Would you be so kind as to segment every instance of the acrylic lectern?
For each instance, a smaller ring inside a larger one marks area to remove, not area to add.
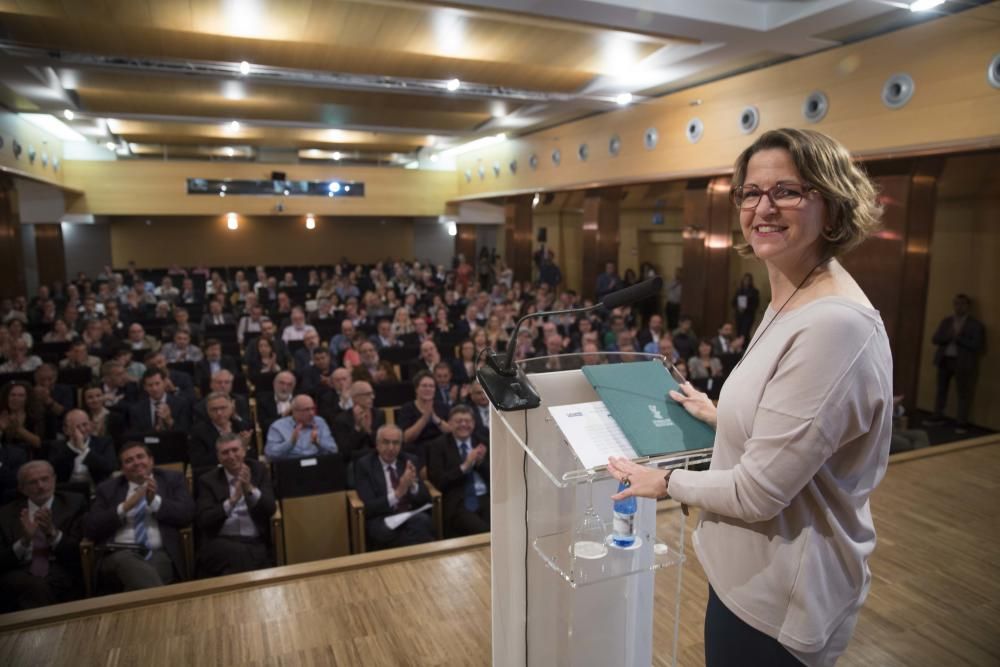
[[[593,549],[581,549],[583,531],[594,527],[595,512],[609,534],[614,504],[610,499],[618,484],[603,468],[584,469],[549,412],[548,407],[601,400],[580,369],[584,364],[662,360],[656,355],[602,353],[535,358],[518,363],[542,399],[541,406],[532,410],[503,412],[491,408],[491,484],[492,654],[495,667],[571,667],[600,666],[647,667],[652,664],[675,664],[684,542],[684,520],[680,510],[661,514],[659,524],[654,500],[640,499],[636,518],[638,543],[629,549],[595,547],[595,540],[585,542]],[[635,460],[661,468],[684,467],[709,460],[710,449]],[[656,592],[654,586],[657,573],[672,578]]]

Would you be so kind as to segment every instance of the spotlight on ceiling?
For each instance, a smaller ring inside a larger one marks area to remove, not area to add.
[[[74,119],[75,115],[73,111],[69,109],[65,109],[67,110],[64,110],[63,114],[66,120],[70,120],[70,121]]]
[[[311,230],[315,229],[316,225],[315,219],[313,214],[308,214],[306,218],[306,222],[305,223],[306,229]]]
[[[250,70],[250,63],[244,60],[240,62],[239,69],[241,74],[245,76],[249,74]]]
[[[615,98],[616,103],[621,106],[625,106],[631,103],[633,98],[632,94],[627,92],[623,92],[625,93],[618,94]]]
[[[942,4],[943,4],[944,0],[916,0],[911,3],[909,7],[912,12],[924,11],[929,10]]]
[[[108,141],[105,145],[107,149],[111,151],[115,151],[117,147],[117,146],[114,142]]]
[[[338,151],[334,151],[333,156],[332,154],[333,160],[337,161],[341,160],[342,156],[342,154]]]
[[[446,85],[447,91],[452,92],[456,91],[460,88],[461,84],[460,80],[456,78],[449,80]]]
[[[341,186],[339,182],[334,181],[329,184],[328,188],[331,193],[336,193],[341,190]]]
[[[234,120],[229,123],[229,128],[234,131],[238,131],[240,128],[240,124],[238,121]]]
[[[238,221],[238,217],[235,212],[231,212],[227,214],[227,226],[229,230],[237,230],[239,226]]]

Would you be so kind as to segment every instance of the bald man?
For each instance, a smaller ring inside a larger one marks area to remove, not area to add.
[[[0,611],[11,611],[42,606],[72,599],[79,594],[81,578],[79,558],[79,547],[85,504],[83,497],[73,493],[55,491],[56,473],[48,462],[39,460],[26,463],[18,469],[18,488],[22,496],[0,509]]]
[[[356,460],[375,450],[375,433],[385,422],[383,411],[373,407],[375,394],[372,385],[364,381],[357,381],[351,385],[350,394],[353,405],[351,409],[341,412],[335,419],[332,426],[335,439],[346,461]]]
[[[93,434],[93,424],[88,414],[84,410],[74,409],[66,413],[63,428],[64,439],[60,439],[51,445],[49,458],[59,482],[70,482],[81,485],[81,489],[86,488],[88,494],[92,493],[95,486],[110,476],[116,467],[116,461],[114,445],[111,437],[101,437]]]
[[[269,460],[290,459],[337,453],[338,449],[329,426],[323,418],[316,415],[315,401],[308,394],[300,394],[292,400],[291,415],[278,419],[272,423],[268,431],[265,451]]]

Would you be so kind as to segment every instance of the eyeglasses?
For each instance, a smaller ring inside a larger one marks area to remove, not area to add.
[[[765,195],[774,207],[780,209],[794,208],[798,205],[808,192],[815,190],[809,183],[779,183],[764,191],[755,185],[745,186],[734,186],[730,192],[730,199],[737,208],[744,210],[756,209],[762,199]]]

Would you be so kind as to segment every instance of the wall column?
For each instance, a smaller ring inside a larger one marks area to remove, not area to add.
[[[10,298],[26,294],[25,270],[21,234],[21,226],[17,190],[12,177],[0,173],[0,297]]]
[[[57,281],[66,284],[66,267],[64,243],[61,222],[52,224],[38,224],[34,225],[39,285],[46,285],[50,286]]]
[[[937,182],[946,160],[941,156],[907,160],[896,160],[865,164],[866,168],[878,187],[879,199],[883,206],[882,229],[841,260],[881,314],[894,354],[894,393],[905,395],[904,405],[911,414],[916,405],[930,263],[930,247],[936,207]]]
[[[530,281],[532,277],[532,194],[511,197],[507,198],[505,205],[505,215],[504,232],[505,236],[504,255],[505,262],[513,271],[513,278],[517,281]]]
[[[465,256],[466,261],[475,267],[477,262],[476,250],[477,232],[476,225],[459,223],[456,225],[457,231],[455,238],[455,255],[461,254]]]
[[[729,200],[730,176],[721,176],[716,178],[691,180],[684,194],[683,221],[682,314],[692,317],[694,331],[701,337],[711,337],[730,316],[728,298],[729,263],[732,250],[732,232],[733,218],[736,214]],[[668,283],[674,276],[663,276]]]
[[[614,187],[588,192],[583,203],[582,270],[582,298],[594,300],[596,292],[596,277],[604,271],[607,262],[618,263],[619,247],[620,205],[622,194],[621,188]]]

